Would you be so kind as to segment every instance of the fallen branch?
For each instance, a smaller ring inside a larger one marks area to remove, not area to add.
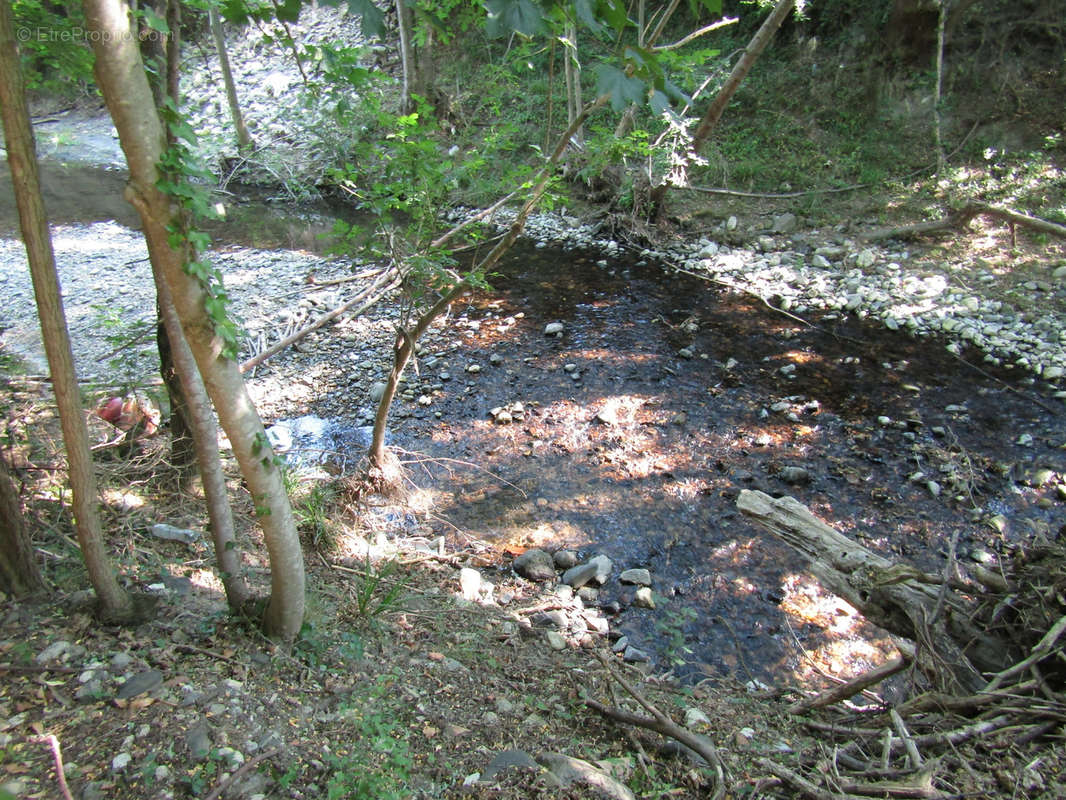
[[[1061,225],[1005,207],[996,206],[981,202],[970,202],[962,208],[947,215],[943,219],[876,230],[862,237],[867,241],[878,241],[886,239],[906,239],[963,227],[977,216],[985,215],[1015,225],[1020,225],[1027,228],[1062,238],[1066,238],[1066,226]]]
[[[390,268],[381,272],[373,284],[339,307],[319,317],[313,322],[279,341],[269,348],[240,364],[240,373],[247,372],[282,350],[339,317],[357,304],[365,300],[352,314],[359,316],[383,298],[385,294],[399,286],[402,280],[394,269]]]
[[[1005,680],[1026,670],[1031,666],[1036,664],[1050,654],[1057,641],[1066,630],[1066,617],[1061,617],[1034,648],[1028,657],[995,675],[985,688],[985,692],[992,692],[999,688]]]
[[[897,657],[885,663],[866,672],[838,686],[832,687],[815,696],[795,703],[787,709],[790,713],[799,714],[810,710],[827,706],[845,699],[881,682],[887,678],[903,670],[910,661],[902,657]]]
[[[714,787],[710,796],[715,800],[723,795],[725,790],[725,779],[724,768],[715,746],[708,738],[697,735],[677,724],[647,700],[623,677],[614,668],[606,656],[596,651],[595,655],[606,671],[610,679],[616,682],[650,714],[650,718],[601,704],[589,698],[585,698],[584,702],[588,707],[609,718],[657,732],[680,743],[700,756],[715,772]]]
[[[915,658],[923,669],[973,693],[985,685],[981,672],[998,672],[1009,664],[1008,647],[977,628],[970,619],[972,609],[954,594],[942,598],[935,585],[939,581],[907,565],[894,563],[844,536],[816,517],[803,505],[791,497],[773,498],[763,492],[743,490],[737,500],[737,508],[808,559],[811,573],[830,591],[845,599],[871,621],[892,633],[915,642],[936,642],[936,650],[919,646]],[[944,613],[936,613],[942,600]]]
[[[74,800],[66,780],[61,750],[57,737],[53,734],[31,737],[31,741],[48,744],[52,753],[60,791],[64,800]]]
[[[761,766],[798,792],[814,800],[868,800],[857,795],[845,794],[834,791],[825,790],[793,771],[766,758],[760,758],[759,762]]]

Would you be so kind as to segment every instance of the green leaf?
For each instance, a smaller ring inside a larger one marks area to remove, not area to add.
[[[634,77],[628,76],[621,70],[609,64],[601,63],[594,68],[597,78],[597,95],[609,94],[612,107],[616,112],[622,112],[630,103],[642,104],[645,100],[646,87],[643,81]]]
[[[242,0],[223,0],[219,7],[220,13],[225,20],[230,23],[239,26],[244,26],[250,21],[251,17],[250,11]]]
[[[302,0],[281,0],[281,2],[274,3],[278,20],[282,22],[293,23],[297,22],[300,14],[302,4]]]
[[[627,12],[627,8],[625,3],[618,0],[600,0],[597,9],[600,18],[616,32],[621,32],[629,22]]]
[[[343,2],[347,2],[349,13],[361,17],[361,27],[363,35],[369,38],[383,39],[385,35],[384,14],[372,0],[320,0],[321,4],[334,7],[338,6]]]
[[[664,112],[670,109],[670,99],[662,91],[654,90],[651,95],[649,102],[654,113],[657,117],[661,117]]]
[[[544,19],[542,11],[532,0],[485,0],[485,7],[488,13],[486,28],[489,36],[500,37],[516,32],[530,38],[544,29]]]
[[[142,17],[149,28],[163,34],[169,34],[170,30],[165,19],[157,14],[151,6],[146,5],[139,11]]]
[[[597,16],[595,7],[594,0],[575,0],[574,4],[574,8],[578,18],[593,34],[598,33],[603,27]]]
[[[697,17],[701,8],[713,15],[720,15],[722,11],[722,0],[689,0],[689,4],[690,12]]]

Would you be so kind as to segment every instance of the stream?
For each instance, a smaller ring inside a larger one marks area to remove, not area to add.
[[[1017,543],[1037,533],[1056,537],[1063,527],[1063,500],[1053,481],[1066,472],[1062,419],[1047,407],[1060,402],[986,365],[978,370],[934,341],[918,340],[847,315],[811,315],[809,325],[769,309],[755,297],[727,291],[634,256],[526,244],[515,248],[492,281],[494,288],[457,304],[446,324],[432,331],[393,411],[393,433],[411,482],[430,500],[425,524],[459,549],[472,537],[491,546],[499,558],[481,569],[489,580],[504,579],[512,555],[532,546],[609,555],[618,570],[645,566],[652,574],[657,608],[633,606],[632,588],[610,581],[600,595],[614,628],[654,655],[655,666],[691,679],[726,677],[779,683],[820,673],[844,677],[881,661],[893,650],[890,638],[819,587],[793,552],[737,514],[734,501],[742,488],[795,496],[825,521],[874,550],[939,573],[954,537],[959,558],[993,565]],[[333,388],[327,394],[311,383],[298,407],[275,403],[268,412],[295,443],[316,450],[316,431],[330,436],[318,449],[339,452],[346,467],[364,447],[370,384],[385,366],[388,314],[378,318],[376,369],[354,374],[353,363],[369,357],[368,343],[346,345],[326,332],[303,346],[300,371]],[[232,198],[229,222],[211,232],[219,245],[320,252],[336,208],[310,207],[298,211],[256,198]],[[53,160],[45,169],[46,202],[55,223],[89,226],[102,219],[138,227],[121,195],[121,171]],[[0,187],[0,233],[11,238],[15,228],[9,186]],[[271,361],[251,382],[278,380],[285,367]],[[561,323],[561,334],[545,334],[548,323]],[[508,423],[495,410],[516,408]]]

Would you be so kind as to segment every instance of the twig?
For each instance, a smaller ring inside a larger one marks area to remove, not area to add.
[[[1037,663],[1049,655],[1058,639],[1066,629],[1066,615],[1058,620],[1033,649],[1031,653],[1026,659],[995,675],[985,688],[984,692],[991,692],[998,688],[1005,680],[1026,670],[1032,665]]]
[[[319,317],[313,322],[281,340],[257,355],[240,364],[240,371],[244,373],[257,366],[267,359],[335,319],[361,301],[366,300],[353,314],[359,315],[375,304],[389,291],[398,287],[402,281],[391,268],[383,271],[372,285],[339,307]],[[391,279],[386,285],[386,277]]]
[[[604,653],[596,652],[595,656],[603,666],[609,677],[615,681],[649,713],[652,718],[648,718],[619,709],[607,707],[589,698],[584,699],[586,705],[599,713],[614,719],[651,730],[672,738],[700,755],[715,771],[714,787],[710,796],[715,800],[725,793],[725,779],[724,768],[715,746],[708,738],[696,735],[675,723],[647,700],[622,676],[616,671]]]
[[[282,752],[282,748],[278,747],[265,752],[245,763],[231,775],[223,781],[209,794],[203,800],[216,800],[227,789],[233,784],[261,762]]]
[[[182,644],[178,644],[174,646],[177,651],[193,654],[202,654],[220,660],[232,663],[237,663],[236,659],[217,652],[200,648],[192,645]]]
[[[787,709],[790,713],[797,714],[836,703],[879,683],[906,668],[908,660],[902,657],[896,657],[838,686],[832,687],[813,697],[795,703]]]
[[[902,718],[896,708],[889,709],[889,715],[894,728],[902,741],[906,750],[909,762],[914,769],[920,769],[923,763],[922,758]]]
[[[947,351],[958,361],[981,374],[981,375],[994,381],[1007,390],[1017,395],[1034,403],[1055,416],[1059,416],[1059,411],[1039,398],[1031,396],[1013,386],[1004,380],[990,373],[978,366],[964,359],[960,356],[950,351]]]
[[[868,800],[868,798],[861,798],[856,795],[850,795],[824,790],[797,773],[767,758],[759,758],[759,764],[767,770],[790,786],[813,800]]]
[[[57,738],[54,734],[48,734],[39,736],[32,737],[31,741],[39,743],[45,743],[49,745],[53,756],[58,783],[64,800],[74,800],[66,780],[64,771],[62,755],[59,742]]]

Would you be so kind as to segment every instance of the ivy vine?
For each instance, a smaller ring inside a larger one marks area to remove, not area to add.
[[[197,138],[195,132],[170,98],[166,98],[161,115],[168,132],[168,146],[157,165],[160,175],[155,187],[169,197],[180,209],[167,227],[169,246],[182,254],[184,272],[197,280],[204,291],[204,308],[216,334],[222,341],[222,358],[237,359],[243,331],[229,314],[230,298],[225,290],[221,270],[202,255],[211,244],[209,235],[195,226],[198,220],[220,219],[220,215],[215,207],[208,187],[214,180],[213,175],[195,157]]]

